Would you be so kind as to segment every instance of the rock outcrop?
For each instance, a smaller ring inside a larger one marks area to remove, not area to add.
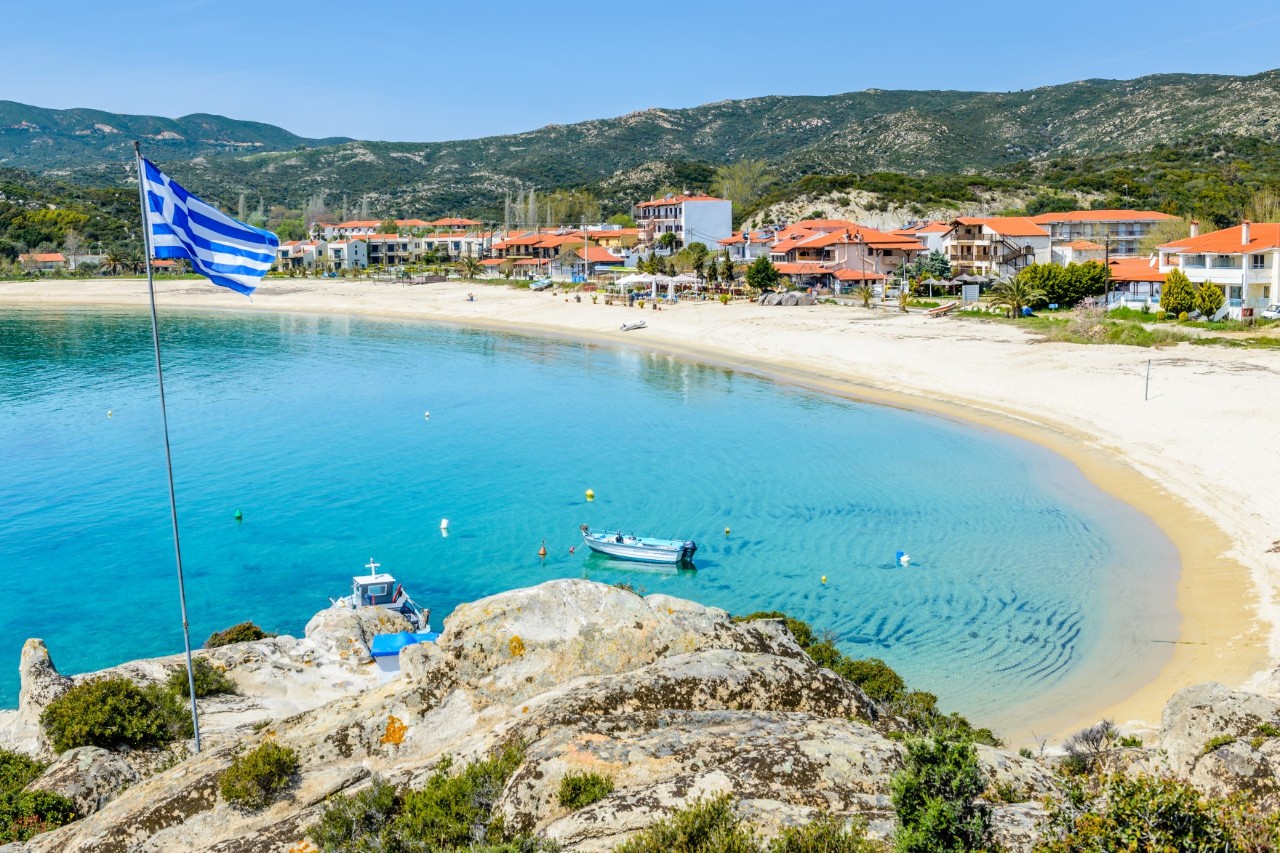
[[[391,683],[340,696],[282,720],[278,716],[262,731],[237,730],[239,740],[215,740],[205,752],[139,781],[86,819],[30,840],[26,851],[122,850],[285,851],[302,839],[327,797],[365,786],[373,773],[400,785],[419,786],[446,755],[466,762],[516,738],[526,744],[526,760],[510,780],[497,805],[508,825],[561,841],[568,850],[605,850],[638,829],[705,794],[731,792],[745,815],[767,833],[822,813],[870,819],[874,831],[890,830],[889,780],[904,760],[902,746],[881,732],[893,723],[855,686],[813,663],[778,622],[734,623],[725,612],[662,595],[646,596],[587,581],[556,581],[461,606],[447,621],[438,644],[409,647],[402,653],[402,676]],[[259,813],[231,809],[216,793],[217,778],[238,751],[268,738],[297,751],[302,762],[298,777],[287,797]],[[998,780],[1024,791],[1029,803],[1054,789],[1048,773],[1026,758],[982,748],[979,759],[993,786]],[[615,778],[614,793],[578,812],[569,813],[557,801],[556,790],[565,773],[589,769]],[[307,640],[277,642],[279,655],[316,639],[312,627],[342,637],[331,623],[343,622],[346,639],[312,645],[331,654],[357,651],[356,627],[330,616],[311,624]],[[1026,838],[1038,820],[1037,806],[996,804],[996,824],[1005,839]],[[233,677],[244,662],[230,661]]]
[[[1242,793],[1274,808],[1280,806],[1280,709],[1280,703],[1257,694],[1230,690],[1221,684],[1209,683],[1185,688],[1170,698],[1162,715],[1160,747],[1171,771],[1213,797]]]
[[[140,773],[125,757],[102,748],[87,746],[65,751],[42,775],[27,787],[32,790],[42,790],[63,795],[72,800],[82,817],[95,813],[124,789],[138,781]]]

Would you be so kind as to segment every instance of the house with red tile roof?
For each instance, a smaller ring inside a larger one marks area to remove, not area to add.
[[[756,230],[744,229],[743,231],[733,232],[729,237],[718,240],[717,244],[720,249],[728,251],[730,260],[736,263],[750,263],[762,256],[767,256],[775,238],[774,232],[769,230]]]
[[[1161,272],[1157,258],[1153,256],[1149,258],[1137,257],[1127,257],[1110,260],[1108,264],[1110,272],[1110,286],[1117,302],[1145,304],[1158,303],[1161,290],[1166,278],[1167,273]]]
[[[943,252],[943,236],[950,231],[950,223],[935,220],[926,222],[917,223],[892,231],[893,234],[913,239],[924,244],[926,252]]]
[[[640,243],[653,246],[665,233],[675,234],[677,250],[697,241],[713,251],[718,249],[718,241],[732,235],[732,205],[730,201],[703,194],[670,194],[662,198],[640,202],[633,206],[633,216],[639,228]]]
[[[31,253],[19,254],[18,259],[20,265],[29,270],[47,271],[61,270],[67,268],[67,261],[64,255],[58,251],[50,253]]]
[[[805,220],[787,227],[777,234],[777,239],[771,248],[769,257],[775,263],[820,263],[831,273],[844,268],[887,275],[925,250],[925,246],[915,239],[841,220]]]
[[[1175,219],[1172,215],[1155,211],[1123,209],[1105,209],[1047,213],[1030,217],[1031,221],[1048,230],[1056,252],[1058,246],[1080,241],[1086,241],[1101,244],[1107,257],[1134,257],[1138,255],[1140,241],[1160,222]],[[1061,263],[1071,262],[1062,259]]]
[[[1229,317],[1240,318],[1244,309],[1252,309],[1254,314],[1272,304],[1280,302],[1280,223],[1253,223],[1244,220],[1241,225],[1203,234],[1194,225],[1192,236],[1157,247],[1159,269],[1163,274],[1179,268],[1194,284],[1210,282],[1223,288],[1226,298],[1224,309]]]
[[[942,240],[943,250],[950,262],[954,275],[963,273],[1001,276],[1012,275],[1031,263],[1049,263],[1052,259],[1052,241],[1048,230],[1026,217],[960,217],[949,222],[949,228]]]

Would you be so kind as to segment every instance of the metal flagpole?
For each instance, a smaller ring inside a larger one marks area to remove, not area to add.
[[[195,753],[201,752],[201,744],[186,603],[174,485],[161,361],[161,357],[151,254],[151,245],[143,164],[140,152],[140,143],[135,140],[135,150],[146,264],[153,343],[161,412],[173,538],[175,552],[186,664],[191,705]]]

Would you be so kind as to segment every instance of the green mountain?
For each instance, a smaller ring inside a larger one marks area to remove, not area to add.
[[[1247,77],[1203,75],[1160,75],[1129,81],[1092,80],[1011,93],[868,91],[821,97],[771,97],[723,102],[682,110],[653,109],[616,118],[550,126],[520,134],[438,143],[354,142],[299,151],[269,152],[173,165],[174,173],[194,186],[212,187],[228,200],[241,191],[296,205],[319,192],[371,196],[371,210],[395,212],[493,209],[507,190],[533,185],[544,188],[593,184],[639,187],[670,162],[722,163],[745,158],[765,158],[784,179],[809,174],[890,171],[926,174],[1000,170],[1024,161],[1138,151],[1209,133],[1280,139],[1280,70]]]
[[[269,124],[230,119],[217,115],[195,114],[176,119],[118,114],[89,109],[53,110],[0,100],[0,166],[35,171],[84,166],[90,164],[127,162],[132,156],[132,141],[142,140],[150,157],[156,160],[186,160],[198,157],[265,151],[291,150],[303,146],[325,146],[351,141],[346,138],[306,139]]]

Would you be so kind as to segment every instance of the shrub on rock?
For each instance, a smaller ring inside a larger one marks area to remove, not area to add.
[[[209,637],[205,644],[205,648],[211,649],[235,643],[254,641],[272,637],[276,635],[264,631],[252,621],[246,621],[214,633]]]
[[[177,739],[190,737],[192,730],[190,717],[171,692],[158,685],[140,686],[120,675],[93,679],[77,684],[49,704],[41,715],[41,724],[57,752],[89,745],[106,748],[163,746]]]
[[[558,801],[561,806],[573,810],[582,808],[600,800],[614,791],[614,781],[609,777],[589,772],[567,774],[562,780],[558,792]]]
[[[77,815],[74,802],[63,796],[45,791],[25,791],[26,786],[39,777],[46,768],[44,764],[12,751],[0,749],[0,844],[24,841],[41,832],[58,827],[75,819]]]
[[[274,802],[288,787],[299,766],[299,760],[296,751],[268,741],[254,749],[237,756],[228,769],[221,774],[218,783],[220,793],[227,802],[248,810],[255,810],[264,808]]]
[[[193,658],[192,674],[195,688],[195,693],[198,698],[221,694],[237,693],[235,685],[222,671],[202,658]],[[188,673],[185,666],[180,666],[170,670],[166,683],[166,688],[179,699],[186,699],[189,695]]]

